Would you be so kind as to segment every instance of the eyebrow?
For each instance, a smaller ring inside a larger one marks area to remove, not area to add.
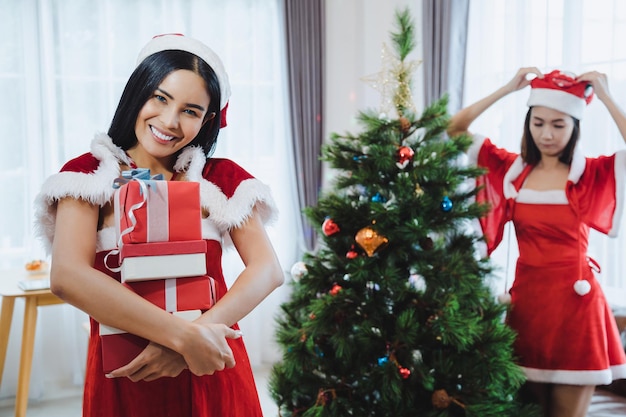
[[[185,106],[198,109],[199,110],[203,112],[206,110],[205,108],[197,104],[189,103],[185,103]],[[157,90],[167,96],[168,98],[173,100],[174,98],[171,94],[164,90],[160,88],[157,88]]]
[[[555,119],[550,121],[551,123],[558,122],[565,122],[565,119],[563,118],[558,118],[560,119]],[[545,121],[543,118],[536,116],[532,116],[533,119],[536,119],[542,122],[546,122]]]

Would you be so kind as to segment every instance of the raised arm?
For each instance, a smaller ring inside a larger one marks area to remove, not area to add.
[[[498,100],[511,93],[522,89],[530,84],[528,77],[529,74],[534,74],[539,77],[544,76],[536,67],[526,67],[518,70],[514,77],[506,84],[482,99],[464,108],[452,116],[447,131],[449,136],[454,136],[465,133],[469,133],[469,127],[473,121]]]
[[[626,142],[626,115],[614,100],[610,93],[608,86],[608,82],[606,74],[595,71],[591,71],[580,75],[577,79],[579,81],[586,81],[592,85],[596,96],[599,100],[603,102],[616,124],[624,141]]]

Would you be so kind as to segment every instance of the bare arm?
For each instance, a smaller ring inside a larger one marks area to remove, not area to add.
[[[197,374],[209,374],[221,369],[234,366],[232,352],[226,342],[225,337],[237,338],[238,333],[224,325],[205,325],[187,322],[168,313],[152,304],[93,267],[94,255],[96,251],[96,234],[99,208],[81,200],[67,198],[58,202],[56,225],[52,251],[51,291],[67,302],[84,311],[99,322],[121,329],[145,338],[181,354],[189,366],[191,371]]]
[[[284,275],[266,231],[258,213],[254,211],[251,217],[241,226],[230,232],[232,240],[245,266],[244,270],[239,275],[229,290],[214,307],[205,313],[199,321],[203,322],[222,323],[231,326],[243,318],[250,312],[275,289],[283,283]]]
[[[447,131],[449,136],[454,136],[465,133],[469,133],[469,127],[473,121],[477,118],[493,104],[505,96],[528,86],[531,82],[526,78],[530,74],[534,74],[541,78],[543,75],[536,67],[528,67],[526,68],[521,68],[509,82],[484,98],[462,109],[451,118]]]
[[[592,85],[596,96],[599,100],[603,102],[615,122],[624,141],[626,142],[626,116],[622,110],[614,100],[610,93],[608,86],[608,82],[606,74],[600,73],[596,71],[592,71],[580,75],[577,79],[577,81],[586,81]]]

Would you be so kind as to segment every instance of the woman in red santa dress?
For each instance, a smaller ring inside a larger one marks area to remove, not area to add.
[[[53,293],[92,316],[84,394],[84,416],[150,416],[229,416],[254,417],[262,414],[250,365],[237,323],[283,281],[283,273],[263,225],[275,215],[275,207],[269,189],[232,161],[209,157],[214,148],[220,128],[225,126],[225,114],[230,94],[228,77],[218,56],[199,40],[179,35],[164,35],[153,38],[140,52],[137,66],[128,81],[107,134],[100,134],[93,140],[90,152],[68,162],[45,182],[37,199],[37,218],[40,232],[52,255],[51,288]],[[120,284],[120,276],[104,267],[104,256],[116,247],[112,183],[122,172],[136,167],[148,168],[152,174],[162,174],[167,181],[194,181],[200,184],[202,212],[202,236],[209,248],[206,258],[207,273],[216,280],[218,302],[195,321],[186,321],[159,308]],[[104,375],[98,327],[100,323],[140,336],[151,342],[131,363]],[[228,291],[221,270],[222,241],[232,242],[244,262],[245,267]]]
[[[496,147],[488,138],[474,134],[474,143],[468,152],[470,160],[488,171],[476,181],[481,188],[477,200],[488,203],[492,209],[480,222],[489,255],[501,243],[505,223],[512,220],[520,247],[515,276],[510,293],[511,307],[506,320],[517,333],[515,352],[527,377],[527,387],[548,417],[585,417],[596,385],[608,384],[615,379],[626,378],[626,358],[612,313],[594,276],[597,265],[587,255],[588,235],[590,227],[614,237],[617,233],[623,208],[626,151],[622,150],[612,155],[588,159],[579,154],[577,145],[583,113],[594,94],[603,102],[617,125],[622,136],[626,139],[626,117],[610,95],[605,74],[588,72],[576,77],[557,71],[544,75],[536,68],[521,68],[509,82],[488,96],[461,110],[451,118],[448,133],[452,135],[467,133],[472,122],[502,97],[531,85],[520,154]]]

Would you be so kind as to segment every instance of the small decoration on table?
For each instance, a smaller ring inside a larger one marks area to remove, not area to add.
[[[48,263],[44,260],[33,260],[25,264],[25,268],[29,273],[34,274],[42,274],[47,272],[48,270]]]

